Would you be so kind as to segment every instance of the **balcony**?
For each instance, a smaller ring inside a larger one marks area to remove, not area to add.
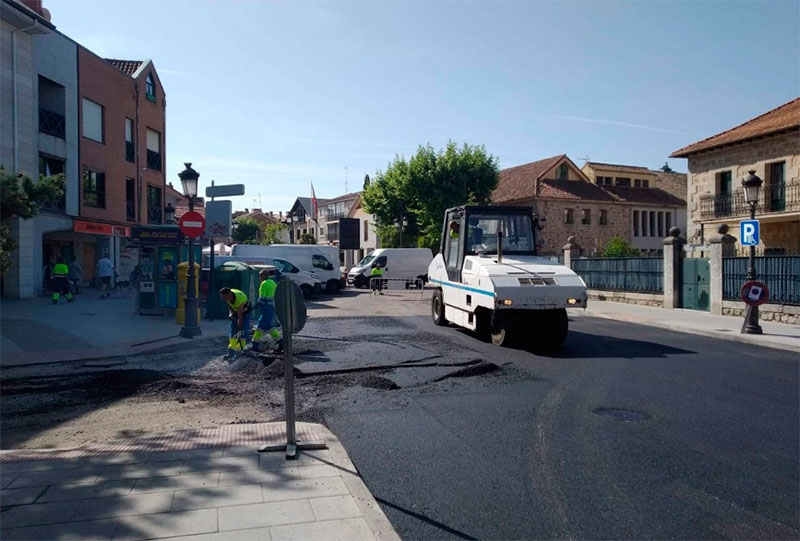
[[[132,141],[126,141],[126,145],[125,154],[126,160],[130,162],[135,162],[135,147]],[[159,162],[160,164],[160,157]]]
[[[65,116],[43,108],[39,108],[39,132],[63,139],[65,139]]]
[[[800,180],[794,179],[787,184],[766,185],[762,188],[760,198],[756,208],[757,213],[762,214],[785,212],[800,211]],[[750,217],[750,208],[744,199],[744,195],[742,189],[737,189],[733,194],[700,195],[700,219],[705,220],[729,217],[733,218]]]
[[[150,169],[160,171],[162,170],[162,166],[161,157],[160,153],[147,149],[147,168]]]
[[[160,225],[163,223],[162,214],[162,210],[160,207],[148,206],[147,209],[147,224],[153,224]]]
[[[332,212],[330,213],[326,213],[326,222],[338,221],[340,219],[347,216],[348,212]]]
[[[65,213],[66,207],[66,194],[63,194],[59,197],[53,198],[42,202],[41,209],[47,211],[61,213]]]
[[[136,218],[135,215],[136,208],[135,201],[129,200],[126,203],[126,221],[135,221]]]

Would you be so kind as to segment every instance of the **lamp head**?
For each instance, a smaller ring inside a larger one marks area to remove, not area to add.
[[[198,191],[198,185],[199,173],[191,168],[192,162],[184,162],[186,169],[178,174],[183,186],[183,191],[185,196],[192,198],[196,196]]]
[[[745,201],[750,204],[754,204],[758,202],[760,189],[762,184],[762,179],[755,175],[755,170],[750,170],[749,175],[742,180],[742,184],[744,193]]]

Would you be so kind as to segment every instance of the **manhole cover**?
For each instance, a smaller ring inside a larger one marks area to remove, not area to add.
[[[641,411],[618,408],[607,408],[601,407],[593,410],[594,413],[603,416],[609,417],[615,420],[627,422],[635,422],[650,419],[649,415]]]

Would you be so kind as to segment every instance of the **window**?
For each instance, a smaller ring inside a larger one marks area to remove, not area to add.
[[[161,188],[156,186],[148,185],[147,188],[147,222],[150,224],[163,224],[162,215]]]
[[[638,187],[649,188],[649,180],[647,179],[634,179],[634,187]]]
[[[86,138],[102,143],[104,142],[103,133],[103,115],[104,111],[102,106],[84,97],[82,110],[83,136]]]
[[[151,72],[149,73],[146,78],[145,82],[146,96],[149,101],[154,102],[156,101],[156,89],[154,79]]]
[[[147,168],[159,171],[162,171],[162,165],[160,151],[160,133],[148,128],[146,134],[147,132]]]
[[[630,187],[631,185],[631,180],[630,178],[620,177],[616,177],[615,180],[615,185],[617,186]]]
[[[567,224],[573,224],[574,222],[573,209],[565,209],[564,218],[564,223]]]
[[[568,180],[568,166],[566,163],[562,163],[558,168],[556,174],[556,179],[561,180]]]
[[[368,241],[369,235],[368,225],[368,221],[365,220],[363,223],[363,239],[365,242]]]
[[[582,209],[581,212],[581,224],[586,225],[590,225],[591,223],[591,213],[590,209]]]
[[[732,171],[725,171],[717,174],[718,180],[718,194],[728,194],[732,193]]]
[[[595,181],[597,185],[612,185],[613,183],[613,177],[597,176]]]
[[[133,120],[125,117],[125,142],[126,140],[125,156],[126,160],[130,162],[135,162],[135,147],[133,135]]]
[[[64,173],[64,169],[65,163],[63,159],[55,158],[43,154],[39,154],[39,174],[45,176],[51,176]],[[66,194],[63,194],[59,197],[53,198],[42,202],[42,208],[53,211],[64,212],[66,208]]]
[[[135,199],[135,183],[134,179],[128,178],[126,180],[126,220],[131,221],[135,221],[136,202]]]
[[[768,199],[764,201],[768,203],[770,212],[780,212],[786,210],[786,197],[785,174],[785,162],[772,163],[767,165],[767,185],[765,186]]]
[[[656,236],[656,214],[654,211],[650,211],[649,214],[649,236],[654,237]]]
[[[601,209],[599,212],[599,225],[608,225],[608,221],[607,210]]]
[[[90,207],[105,208],[105,174],[87,169],[83,170],[83,204]]]
[[[665,226],[667,233],[668,233],[672,226],[672,212],[667,212],[665,216],[665,222],[666,220]]]
[[[317,268],[328,271],[333,270],[333,265],[324,257],[320,255],[312,255],[312,267]]]
[[[66,125],[65,118],[65,87],[40,75],[38,78],[38,94],[39,132],[63,139],[65,138]]]
[[[324,226],[320,228],[320,237],[325,237],[325,232],[326,230]]]
[[[641,229],[640,228],[640,211],[636,210],[637,211],[633,211],[633,237],[639,237]]]

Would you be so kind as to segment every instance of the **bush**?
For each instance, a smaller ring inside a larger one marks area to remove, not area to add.
[[[605,257],[635,257],[640,255],[640,250],[629,243],[624,239],[620,237],[613,237],[608,242],[604,248],[602,255]]]

